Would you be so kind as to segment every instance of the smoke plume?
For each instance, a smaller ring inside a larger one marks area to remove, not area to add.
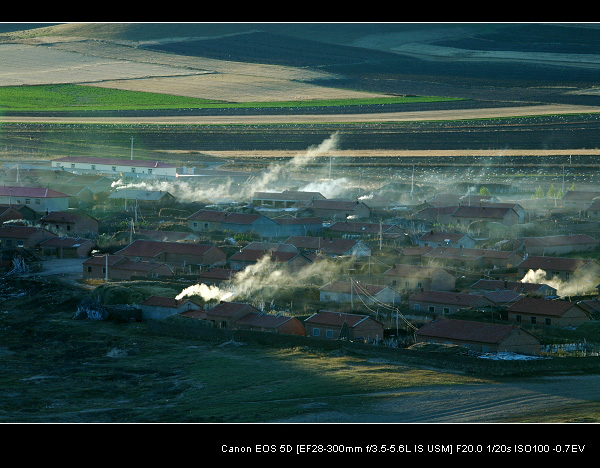
[[[205,301],[214,300],[221,301],[226,300],[231,301],[243,299],[250,299],[271,300],[279,293],[294,287],[300,287],[314,285],[322,285],[340,278],[353,261],[352,257],[339,257],[335,259],[326,257],[319,257],[312,263],[300,268],[279,264],[273,261],[270,255],[266,254],[257,262],[245,268],[233,276],[229,285],[222,287],[200,283],[189,287],[176,296],[177,300],[191,296],[198,295]]]
[[[579,274],[575,273],[572,278],[567,281],[565,281],[555,276],[550,279],[547,279],[547,273],[542,269],[538,269],[536,270],[530,269],[520,281],[523,283],[529,283],[546,284],[557,290],[557,294],[562,297],[567,296],[586,294],[593,291],[597,282],[597,276],[594,274]]]

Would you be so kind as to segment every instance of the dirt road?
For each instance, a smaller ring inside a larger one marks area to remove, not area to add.
[[[179,116],[157,117],[36,117],[0,116],[0,121],[7,123],[23,122],[28,123],[77,123],[100,124],[149,124],[172,125],[180,124],[193,125],[242,124],[325,123],[380,122],[394,122],[477,119],[542,115],[594,113],[600,112],[600,107],[565,105],[539,105],[531,106],[479,109],[468,109],[425,111],[383,113],[331,114],[294,115],[212,116]]]

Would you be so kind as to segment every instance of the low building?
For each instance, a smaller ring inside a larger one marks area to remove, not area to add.
[[[576,327],[592,319],[590,313],[577,303],[564,300],[550,300],[538,298],[527,297],[523,297],[507,308],[508,320],[520,324],[543,326]]]
[[[415,333],[415,339],[416,343],[426,342],[430,343],[451,344],[467,347],[475,352],[484,353],[493,353],[506,352],[527,355],[540,355],[540,340],[534,335],[518,326],[472,321],[440,318],[432,321],[418,329]]]
[[[274,218],[274,220],[278,226],[276,237],[285,238],[292,236],[312,236],[321,234],[323,230],[322,221],[318,218],[297,218],[291,217],[289,218]]]
[[[0,224],[10,221],[19,221],[24,219],[24,215],[18,210],[16,206],[0,205]]]
[[[485,206],[459,206],[452,214],[452,223],[462,226],[467,227],[472,223],[476,221],[480,221],[497,222],[507,226],[511,226],[521,222],[519,214],[511,207],[503,206],[495,206],[491,205]]]
[[[404,234],[405,230],[396,225],[391,224],[359,222],[354,222],[345,220],[347,221],[338,221],[327,228],[327,231],[340,234],[344,237],[349,238],[372,238],[392,238],[396,237],[400,234]]]
[[[193,310],[201,310],[201,307],[189,300],[180,300],[173,298],[161,296],[151,296],[139,305],[140,307],[142,315],[142,320],[162,320],[172,315],[179,314]]]
[[[171,205],[177,200],[173,195],[166,191],[158,190],[144,190],[138,189],[124,188],[115,191],[108,196],[108,201],[114,204],[126,206],[138,203],[137,204],[141,206],[152,207],[156,208]]]
[[[384,284],[398,291],[410,291],[423,289],[426,290],[449,291],[455,289],[456,278],[443,268],[417,265],[401,264],[394,266],[386,271],[383,276]]]
[[[24,205],[30,208],[37,213],[47,213],[55,211],[66,211],[69,207],[69,195],[46,188],[34,187],[8,186],[0,186],[0,205]]]
[[[369,218],[371,215],[371,208],[364,203],[357,201],[330,199],[324,200],[314,200],[307,205],[306,208],[312,210],[316,217],[324,219],[341,220],[348,219],[349,217],[356,218]]]
[[[231,269],[223,268],[211,268],[207,270],[200,272],[198,276],[198,281],[204,283],[208,285],[214,285],[218,286],[224,283],[228,283],[240,271]]]
[[[187,218],[188,220],[188,225],[192,230],[200,232],[221,231],[223,230],[222,226],[222,222],[228,214],[227,212],[212,210],[203,210],[205,209],[197,211]]]
[[[223,266],[226,264],[226,253],[214,245],[182,242],[164,242],[140,240],[136,240],[124,248],[115,253],[133,260],[151,261],[169,264],[173,268],[182,269],[183,271],[192,270],[198,270],[210,267]]]
[[[371,248],[361,240],[355,239],[332,238],[304,236],[292,236],[283,241],[283,244],[290,244],[295,246],[298,250],[313,253],[320,253],[332,257],[345,256],[366,257],[371,256]]]
[[[586,211],[593,204],[596,199],[600,197],[600,192],[596,191],[589,191],[567,190],[562,197],[561,202],[564,208],[569,208],[573,210]]]
[[[162,276],[171,277],[175,274],[168,264],[152,262],[131,260],[120,255],[96,255],[83,262],[83,279],[130,280],[141,278],[157,278]]]
[[[24,248],[37,249],[44,240],[55,237],[55,234],[43,228],[26,226],[5,224],[0,227],[0,250],[9,250],[17,248]]]
[[[305,336],[305,328],[301,321],[294,317],[277,314],[271,314],[260,312],[250,312],[232,323],[231,327],[240,330],[246,330],[266,332],[282,334]]]
[[[462,233],[451,233],[430,231],[420,236],[417,241],[418,246],[446,247],[465,248],[475,248],[476,243],[475,239],[468,234]]]
[[[578,252],[586,252],[594,250],[598,247],[599,241],[586,234],[573,234],[569,235],[544,236],[538,237],[520,237],[510,242],[511,247],[515,250],[521,251],[525,254],[533,256],[546,256],[563,255]]]
[[[454,314],[460,310],[473,309],[486,309],[494,306],[494,303],[483,295],[458,293],[447,291],[438,291],[427,290],[415,293],[410,295],[409,300],[409,309],[416,311],[422,311],[434,314],[439,314],[443,315]]]
[[[457,267],[480,268],[510,268],[520,263],[523,259],[523,255],[517,252],[501,250],[454,247],[435,247],[429,252],[422,255],[422,261],[435,264]]]
[[[576,274],[580,277],[587,276],[592,283],[600,274],[600,265],[595,259],[559,257],[533,256],[529,256],[517,265],[518,277],[522,280],[530,270],[534,271],[541,270],[545,271],[545,278],[549,280],[555,277],[563,281],[568,281],[573,279]]]
[[[231,302],[222,301],[214,307],[205,311],[202,315],[202,318],[212,323],[216,328],[235,328],[233,323],[245,316],[251,313],[258,314],[262,312],[255,307],[247,303]]]
[[[320,192],[310,192],[291,190],[285,190],[282,192],[254,192],[252,199],[252,204],[258,206],[266,206],[276,208],[288,208],[298,204],[296,203],[308,204],[314,200],[324,200],[325,198]]]
[[[450,206],[426,207],[415,214],[414,218],[430,223],[440,225],[449,225],[455,222],[452,216],[458,207],[458,205],[452,205]]]
[[[471,285],[469,289],[476,291],[489,292],[506,290],[515,292],[521,295],[538,295],[542,297],[554,297],[558,294],[556,288],[546,284],[540,283],[524,283],[519,281],[493,280],[480,279],[475,283]]]
[[[96,248],[96,243],[90,239],[70,237],[57,237],[59,236],[46,239],[39,244],[43,257],[70,258],[85,258],[89,256],[92,250]]]
[[[131,159],[101,158],[77,157],[65,157],[52,160],[51,167],[72,172],[100,174],[109,174],[133,177],[141,175],[153,177],[163,177],[165,176],[176,177],[176,166],[171,165],[160,161],[155,161]]]
[[[86,214],[73,211],[54,211],[40,218],[40,224],[45,228],[54,232],[58,235],[67,236],[94,236],[98,234],[98,220]]]
[[[297,251],[270,250],[254,249],[244,249],[233,254],[228,260],[229,266],[232,270],[242,270],[251,265],[255,264],[266,256],[273,263],[277,265],[284,265],[292,270],[304,267],[312,263],[312,259]]]
[[[229,213],[221,220],[221,227],[223,231],[229,231],[235,233],[254,233],[260,236],[269,238],[274,237],[279,237],[279,226],[276,221],[265,216],[257,214],[233,213]]]
[[[304,324],[307,336],[324,339],[347,339],[351,341],[364,340],[379,340],[383,339],[384,333],[384,325],[380,322],[367,315],[353,314],[322,310],[305,319]]]
[[[399,293],[388,286],[371,284],[364,284],[359,282],[339,281],[334,281],[323,286],[319,289],[321,302],[348,303],[371,305],[379,303],[394,305],[401,303],[401,296]]]

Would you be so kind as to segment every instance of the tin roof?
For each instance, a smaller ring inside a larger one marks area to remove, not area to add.
[[[517,326],[462,320],[440,318],[423,326],[416,331],[416,335],[430,337],[471,342],[490,343],[494,344],[499,343],[513,333],[521,328]]]

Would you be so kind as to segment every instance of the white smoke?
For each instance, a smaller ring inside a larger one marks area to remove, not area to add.
[[[120,179],[110,185],[117,190],[123,190],[127,189],[168,192],[182,202],[193,202],[205,200],[213,200],[221,198],[234,198],[232,188],[233,180],[228,180],[221,184],[216,186],[196,181],[184,181],[179,179],[175,181],[159,180],[152,180],[127,183]]]
[[[302,287],[316,284],[322,285],[340,278],[343,272],[347,270],[353,260],[353,257],[335,258],[322,257],[303,267],[290,267],[273,262],[270,255],[266,254],[254,264],[248,266],[232,277],[230,284],[224,287],[211,286],[201,283],[185,288],[175,299],[198,295],[205,301],[216,299],[220,301],[227,300],[231,301],[241,299],[268,300],[273,298],[278,293],[294,287]]]
[[[346,178],[338,178],[340,179],[318,181],[316,182],[312,182],[300,188],[299,191],[310,192],[318,192],[328,199],[341,197],[348,189],[349,185],[349,180]]]
[[[596,275],[584,275],[575,273],[572,278],[566,281],[554,276],[550,279],[547,279],[547,274],[545,270],[541,269],[534,270],[530,269],[520,281],[523,283],[527,283],[546,284],[557,290],[557,294],[561,297],[586,294],[594,291],[597,280]]]
[[[268,166],[266,170],[258,176],[252,179],[250,188],[252,192],[257,191],[267,191],[274,183],[286,178],[291,172],[295,171],[318,158],[327,154],[331,151],[337,148],[339,141],[339,134],[336,132],[317,146],[310,147],[307,151],[296,155],[288,162],[281,164],[275,164]],[[301,189],[303,191],[315,191],[313,190],[307,190],[306,187]]]

